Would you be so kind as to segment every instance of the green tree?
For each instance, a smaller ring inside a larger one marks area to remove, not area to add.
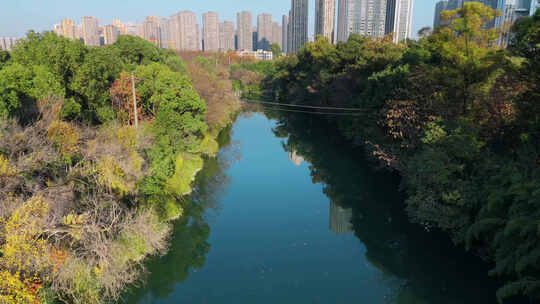
[[[146,66],[142,65],[137,68],[135,72],[137,80],[137,91],[141,98],[142,106],[146,115],[156,116],[161,103],[166,100],[166,94],[169,94],[172,89],[181,90],[187,90],[192,89],[190,79],[185,75],[172,71],[165,65],[157,63],[153,63]]]
[[[120,58],[117,50],[113,48],[91,48],[86,55],[83,62],[79,68],[75,71],[73,79],[69,86],[74,93],[75,99],[86,113],[84,118],[91,121],[95,119],[101,122],[105,122],[114,118],[114,114],[110,105],[110,98],[109,89],[114,81],[119,76],[122,69]]]
[[[1,50],[0,51],[0,69],[7,65],[11,57],[9,52]]]
[[[37,102],[51,95],[64,98],[65,92],[58,77],[49,71],[47,67],[41,65],[26,67],[15,63],[0,70],[0,118],[6,118],[10,117],[19,119],[23,122],[29,122],[36,118],[37,112]]]
[[[79,41],[72,41],[55,35],[54,33],[48,32],[44,34],[38,34],[32,31],[27,34],[26,39],[22,40],[11,53],[12,61],[27,67],[37,65],[41,65],[45,66],[57,77],[61,80],[61,85],[67,88],[71,82],[76,71],[82,65],[85,56],[88,51],[86,47]]]
[[[160,62],[162,59],[162,55],[159,48],[141,38],[128,35],[121,35],[115,43],[110,47],[117,49],[121,61],[125,63],[128,70],[134,69],[137,65],[146,64],[153,62]]]

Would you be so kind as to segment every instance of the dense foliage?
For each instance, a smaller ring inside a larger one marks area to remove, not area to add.
[[[124,288],[138,280],[142,267],[141,262],[146,256],[165,252],[170,231],[169,220],[181,216],[186,205],[185,195],[190,193],[195,175],[203,166],[203,156],[216,154],[218,148],[216,140],[220,129],[230,122],[236,99],[229,101],[232,111],[224,111],[214,99],[210,104],[211,120],[207,115],[208,106],[192,83],[190,72],[179,56],[173,52],[162,50],[138,37],[121,36],[115,44],[105,47],[86,47],[80,42],[59,37],[52,33],[39,34],[32,32],[13,51],[0,53],[0,303],[102,303],[118,300]],[[229,80],[229,90],[218,88],[214,94],[233,91]]]
[[[516,24],[508,50],[497,48],[498,31],[484,26],[500,13],[477,2],[472,2],[459,9],[443,13],[449,24],[418,40],[396,45],[388,38],[376,40],[352,35],[348,41],[334,45],[322,38],[303,47],[297,55],[281,58],[275,64],[275,70],[263,80],[265,97],[285,103],[316,106],[356,108],[352,116],[328,119],[328,125],[355,145],[364,147],[368,154],[384,165],[401,173],[404,187],[408,195],[406,208],[411,219],[429,229],[439,228],[449,233],[452,239],[495,263],[491,274],[511,279],[498,293],[499,300],[523,293],[536,300],[540,299],[540,135],[539,80],[540,54],[540,11],[533,17],[520,19]]]

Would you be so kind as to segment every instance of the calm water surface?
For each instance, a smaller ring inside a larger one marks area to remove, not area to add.
[[[488,268],[478,259],[464,254],[462,249],[454,248],[445,236],[408,223],[405,215],[396,177],[389,174],[375,171],[353,151],[347,150],[312,122],[303,128],[277,123],[257,113],[252,116],[239,118],[230,131],[223,133],[224,147],[218,158],[209,160],[198,178],[196,190],[185,216],[175,224],[174,233],[169,254],[149,262],[147,284],[130,292],[126,303],[369,303],[419,303],[440,304],[495,303],[493,296],[498,284],[487,279]]]

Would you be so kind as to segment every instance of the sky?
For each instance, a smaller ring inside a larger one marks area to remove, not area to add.
[[[62,18],[72,18],[79,24],[82,16],[91,16],[96,17],[100,20],[100,24],[109,24],[113,18],[140,23],[149,15],[167,17],[182,10],[191,10],[199,14],[200,19],[203,12],[214,11],[219,13],[220,21],[231,21],[236,22],[236,13],[243,10],[251,11],[255,15],[261,13],[269,13],[273,15],[273,20],[281,23],[281,16],[289,12],[291,0],[285,0],[147,0],[28,0],[3,0],[0,10],[0,37],[23,37],[27,31],[32,29],[39,32],[53,29],[53,25],[60,22]],[[432,26],[435,3],[439,0],[413,0],[414,4],[412,36],[415,36],[419,29],[425,26]],[[310,35],[313,35],[314,19],[314,6],[315,0],[310,0]]]

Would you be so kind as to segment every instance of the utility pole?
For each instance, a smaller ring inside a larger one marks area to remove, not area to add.
[[[133,102],[134,113],[135,127],[138,128],[138,119],[137,102],[136,98],[135,81],[134,74],[133,72],[131,73],[132,83]]]

